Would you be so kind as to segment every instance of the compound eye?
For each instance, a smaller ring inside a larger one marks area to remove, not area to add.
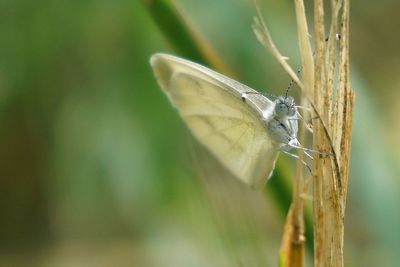
[[[277,103],[275,107],[275,113],[279,116],[287,116],[289,112],[289,110],[288,106],[284,103]]]

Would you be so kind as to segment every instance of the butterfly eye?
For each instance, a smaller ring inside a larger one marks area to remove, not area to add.
[[[289,107],[284,103],[280,102],[275,105],[275,112],[277,116],[288,116],[289,111]]]

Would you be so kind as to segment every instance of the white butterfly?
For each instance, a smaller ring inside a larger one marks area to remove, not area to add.
[[[175,56],[164,54],[154,54],[150,61],[159,84],[190,130],[200,143],[206,147],[226,168],[242,181],[253,187],[263,186],[272,174],[279,151],[287,152],[287,148],[300,146],[297,138],[299,114],[292,97],[282,96],[273,101],[247,86],[203,66]]]

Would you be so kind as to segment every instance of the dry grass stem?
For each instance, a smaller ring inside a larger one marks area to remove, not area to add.
[[[303,72],[302,79],[299,78],[276,47],[258,9],[258,16],[254,21],[253,28],[258,39],[272,54],[303,92],[303,96],[313,108],[313,112],[319,119],[314,127],[313,142],[315,150],[324,151],[331,154],[329,157],[318,155],[314,161],[313,180],[314,236],[315,251],[314,260],[315,266],[343,266],[344,215],[347,191],[353,108],[354,102],[354,93],[351,88],[349,77],[349,0],[331,0],[331,19],[329,23],[328,39],[325,32],[325,18],[323,0],[314,0],[314,42],[315,56],[313,56],[303,0],[294,0],[295,7],[298,36]],[[294,257],[290,250],[289,242],[295,243],[302,234],[302,222],[300,218],[303,208],[300,189],[304,185],[297,172],[297,180],[295,186],[294,200],[287,218],[281,250],[280,266],[303,266],[298,262],[294,262],[303,257]],[[287,258],[282,259],[282,250],[286,253]],[[303,137],[299,131],[299,139]]]
[[[298,86],[302,89],[304,88],[303,84],[300,80],[296,73],[286,61],[289,58],[284,56],[279,52],[271,37],[268,29],[262,17],[261,12],[258,6],[256,4],[257,11],[257,15],[254,19],[252,27],[255,34],[259,42],[274,56],[277,61],[289,75]]]
[[[313,91],[315,104],[325,122],[329,125],[328,132],[331,137],[335,153],[336,161],[323,158],[316,159],[314,163],[314,212],[315,266],[343,266],[344,213],[347,189],[349,159],[352,121],[352,110],[354,102],[354,94],[350,87],[349,74],[348,36],[349,10],[349,1],[345,0],[331,1],[331,17],[329,38],[327,42],[324,32],[324,9],[322,0],[316,0],[314,7],[314,24],[316,55],[316,71],[315,84]],[[314,146],[316,150],[327,151],[330,145],[321,126],[316,124],[314,134]],[[339,41],[334,38],[337,32],[341,37]],[[338,167],[334,164],[338,164],[339,173],[333,171]],[[338,74],[335,72],[338,65]]]

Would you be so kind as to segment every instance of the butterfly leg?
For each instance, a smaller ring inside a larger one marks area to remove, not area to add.
[[[326,156],[333,155],[330,153],[328,153],[311,149],[302,147],[298,141],[296,140],[298,139],[294,139],[285,146],[302,150],[305,154],[306,155],[312,159],[313,159],[312,157],[308,152],[314,153]]]
[[[309,112],[312,110],[308,107],[296,105],[295,107],[298,109],[301,109]]]
[[[305,121],[305,125],[308,131],[312,133],[313,133],[312,124],[313,124],[313,120],[316,120],[320,118],[317,116],[315,116],[310,118]],[[310,112],[311,110],[310,108],[302,106],[296,106],[296,108],[306,110],[304,111]],[[296,115],[299,117],[297,118],[303,119],[303,118],[299,112],[297,110]]]
[[[313,132],[312,125],[311,121],[314,119],[319,118],[317,117],[313,118],[311,118],[306,121],[305,122],[304,124],[307,130],[312,134]],[[297,111],[296,112],[296,117],[294,118],[290,118],[287,120],[291,121],[295,121],[304,120],[303,116]]]
[[[302,164],[307,168],[310,173],[311,175],[312,173],[311,168],[304,160],[300,159],[298,155],[291,153],[283,149],[280,149],[278,150],[298,160],[301,160]]]
[[[282,146],[280,150],[280,151],[284,151],[288,152],[289,149],[294,148],[299,149],[299,148],[303,151],[304,155],[308,157],[308,158],[312,160],[315,159],[311,156],[312,155],[305,150],[309,150],[307,149],[301,149],[304,147],[298,146],[294,146],[290,144],[288,144],[283,146]]]

